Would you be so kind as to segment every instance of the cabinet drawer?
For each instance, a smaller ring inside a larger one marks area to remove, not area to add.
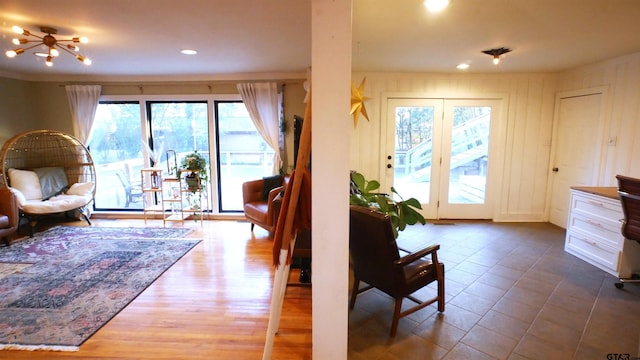
[[[618,201],[588,194],[581,193],[579,194],[574,192],[572,196],[571,212],[579,212],[587,216],[596,216],[603,219],[608,219],[611,221],[616,222],[624,217],[620,203]]]
[[[565,246],[566,250],[577,254],[587,258],[591,261],[594,261],[614,271],[617,271],[619,251],[612,247],[604,244],[594,237],[580,232],[571,230],[567,234]]]
[[[590,234],[594,241],[610,246],[616,249],[622,249],[623,237],[621,234],[621,222],[592,216],[586,216],[579,212],[575,212],[570,215],[568,229],[577,230],[585,234]]]

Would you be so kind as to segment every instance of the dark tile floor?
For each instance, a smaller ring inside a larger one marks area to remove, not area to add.
[[[414,250],[432,243],[440,243],[439,259],[445,264],[446,307],[444,313],[438,313],[434,304],[400,320],[396,338],[389,337],[394,300],[378,290],[370,290],[359,295],[355,307],[349,314],[349,359],[546,359],[609,359],[608,354],[628,354],[627,359],[640,358],[640,284],[628,284],[621,290],[615,288],[615,277],[563,251],[565,230],[547,223],[454,222],[448,225],[413,226],[401,234],[398,243],[405,249]],[[417,293],[418,298],[435,297],[435,283]]]

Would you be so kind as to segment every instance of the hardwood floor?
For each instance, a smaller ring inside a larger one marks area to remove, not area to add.
[[[452,222],[444,226],[411,226],[401,234],[399,243],[404,249],[415,250],[429,243],[440,243],[439,259],[445,263],[446,305],[444,313],[438,313],[433,305],[400,320],[398,334],[394,339],[388,337],[393,303],[389,297],[375,289],[361,294],[349,316],[349,337],[348,360],[391,359],[606,359],[609,353],[628,354],[630,359],[640,356],[640,285],[630,284],[620,291],[614,287],[616,278],[564,251],[564,230],[547,223]],[[253,236],[248,223],[233,221],[205,221],[203,225],[189,221],[183,226],[195,229],[191,237],[204,239],[85,343],[78,352],[46,352],[0,351],[1,359],[261,359],[266,335],[273,276],[271,261],[272,244],[264,230],[256,228]],[[311,321],[311,288],[289,287],[285,299],[279,335],[275,339],[272,359],[310,359],[312,354]],[[145,226],[142,220],[108,220],[96,219],[93,226]],[[428,297],[435,289],[430,285],[416,297]],[[158,220],[148,222],[148,226],[163,226]]]
[[[83,344],[78,352],[14,351],[0,351],[0,359],[234,359],[261,359],[265,342],[269,315],[273,276],[271,261],[272,244],[265,231],[257,227],[252,235],[248,223],[235,221],[205,221],[203,225],[188,220],[184,226],[195,230],[190,236],[204,240],[169,269],[130,304]],[[280,330],[274,342],[272,359],[311,359],[311,287],[288,287],[283,308]],[[142,220],[111,220],[95,219],[92,226],[138,227],[145,226]],[[161,220],[148,221],[147,226],[162,226]],[[87,225],[77,222],[64,225]]]

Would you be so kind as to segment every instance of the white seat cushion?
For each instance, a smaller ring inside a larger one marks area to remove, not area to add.
[[[46,201],[36,200],[28,200],[20,206],[23,212],[29,214],[51,214],[73,210],[87,205],[91,200],[91,196],[69,195],[64,194],[55,196]]]

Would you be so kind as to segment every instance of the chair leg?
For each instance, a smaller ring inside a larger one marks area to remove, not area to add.
[[[402,306],[403,299],[402,297],[397,299],[396,298],[394,311],[392,324],[390,333],[390,337],[395,337],[397,330],[401,310]]]
[[[441,279],[440,277],[437,281],[438,301],[437,300],[438,306],[438,311],[440,312],[444,312],[445,310],[445,280],[443,275]]]
[[[359,289],[360,280],[358,279],[354,279],[354,283],[352,289],[349,305],[349,309],[353,309],[355,304],[356,299]]]
[[[251,223],[250,230],[253,232],[255,224],[253,223]]]

